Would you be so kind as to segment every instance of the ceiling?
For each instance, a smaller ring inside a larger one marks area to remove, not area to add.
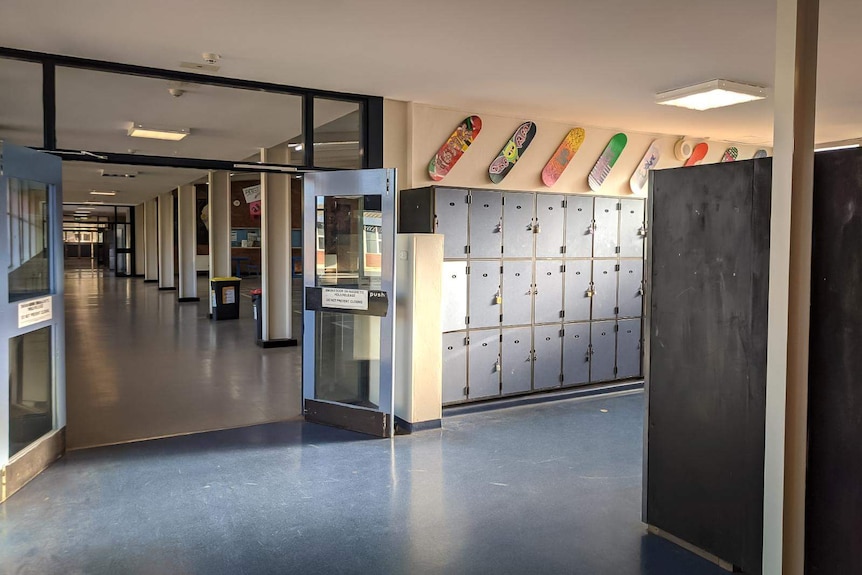
[[[222,54],[219,75],[315,88],[369,94],[442,106],[654,133],[693,135],[747,143],[770,144],[772,136],[772,100],[704,112],[656,106],[654,93],[716,78],[773,86],[776,0],[726,0],[722,2],[683,2],[667,0],[634,3],[629,0],[539,0],[532,2],[505,0],[438,0],[432,4],[415,0],[319,0],[312,2],[265,0],[207,0],[127,2],[87,0],[70,5],[61,1],[4,0],[0,13],[0,44],[10,47],[179,70],[180,61],[200,62],[203,51]],[[862,48],[857,24],[862,20],[862,3],[857,0],[821,0],[817,124],[817,142],[832,142],[862,137],[862,76],[851,60]],[[123,91],[127,107],[104,99],[100,83],[78,81],[68,94],[75,94],[73,109],[64,113],[62,100],[58,105],[60,127],[70,130],[69,142],[87,149],[88,127],[106,117],[115,125],[134,120],[131,111],[147,112],[147,105],[173,107],[178,122],[197,114],[218,115],[227,131],[250,126],[241,116],[227,117],[216,90],[193,88],[180,99],[171,99],[164,81],[146,104],[138,99],[143,92],[130,86],[111,87]],[[287,127],[254,120],[255,136],[237,134],[235,152],[253,151],[271,126],[283,134]],[[243,112],[269,111],[278,104],[272,101]]]

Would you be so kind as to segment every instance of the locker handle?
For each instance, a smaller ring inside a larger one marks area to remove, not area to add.
[[[642,225],[638,230],[638,235],[641,237],[646,237],[648,233],[648,230],[646,224],[642,224]]]
[[[587,230],[588,234],[594,234],[596,230],[596,226],[597,227],[595,222],[593,222],[588,226]]]
[[[536,234],[540,233],[540,224],[537,222],[533,228],[533,233]]]
[[[494,233],[501,233],[502,231],[502,223],[500,222],[501,223],[497,223],[494,230]]]
[[[637,295],[639,296],[643,296],[645,292],[643,286],[642,286],[638,288]]]

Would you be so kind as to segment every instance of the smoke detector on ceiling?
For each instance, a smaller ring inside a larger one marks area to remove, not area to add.
[[[220,60],[221,56],[216,53],[202,53],[202,57],[205,63],[211,65],[216,64]]]

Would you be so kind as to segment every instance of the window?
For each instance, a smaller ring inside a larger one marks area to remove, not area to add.
[[[8,182],[7,218],[8,232],[7,244],[10,256],[10,263],[8,269],[9,291],[9,301],[16,301],[51,293],[50,270],[51,253],[50,246],[48,214],[48,186],[43,183],[10,178]]]

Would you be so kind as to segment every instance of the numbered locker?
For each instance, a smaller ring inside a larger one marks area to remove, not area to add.
[[[504,261],[502,267],[502,307],[503,325],[522,325],[532,323],[532,288],[533,281],[531,261]]]
[[[562,322],[563,298],[563,274],[562,269],[563,263],[560,259],[547,261],[541,260],[536,262],[534,297],[534,323]]]
[[[533,345],[534,351],[533,376],[533,389],[547,389],[561,386],[561,362],[562,358],[561,345],[561,325],[557,325],[535,326],[534,331]]]
[[[617,260],[594,260],[592,278],[593,291],[592,302],[592,320],[598,320],[615,318],[617,302]]]
[[[444,236],[444,258],[465,258],[467,254],[468,236],[468,206],[467,202],[468,192],[464,189],[435,188],[435,208],[436,232]]]
[[[625,260],[620,260],[618,278],[619,283],[618,294],[618,317],[638,317],[642,316],[643,285],[643,260],[638,259],[634,260]]]
[[[443,261],[442,306],[441,328],[443,332],[462,330],[466,328],[467,305],[467,261]]]
[[[589,382],[590,377],[590,323],[585,323],[564,324],[562,341],[563,349],[562,353],[563,359],[563,386],[568,386],[584,384]]]
[[[501,378],[502,394],[507,394],[531,391],[532,363],[532,356],[531,327],[522,327],[520,328],[510,328],[502,330],[502,353],[501,357],[502,373]]]
[[[593,251],[594,257],[600,258],[605,257],[613,257],[617,256],[619,219],[618,200],[615,198],[594,198],[594,238]]]
[[[623,320],[618,321],[617,340],[616,378],[620,379],[638,377],[642,376],[641,369],[641,322],[638,318],[637,319]]]
[[[602,321],[591,323],[590,354],[591,358],[590,381],[595,382],[607,381],[615,379],[616,334],[615,329],[616,321]]]
[[[442,340],[442,400],[443,404],[466,400],[467,370],[467,355],[466,332],[443,333]]]
[[[536,258],[545,258],[562,257],[565,238],[565,216],[564,199],[563,195],[536,194],[536,211],[534,227]]]
[[[469,252],[471,258],[501,258],[502,240],[502,194],[495,191],[479,191],[473,190],[471,194],[469,210],[470,217],[469,222]]]
[[[471,331],[469,335],[468,356],[469,361],[468,375],[468,398],[477,399],[496,396],[500,394],[500,330],[481,330],[479,331]]]
[[[504,192],[503,197],[503,257],[508,258],[528,258],[533,256],[533,235],[534,203],[535,195],[530,193]]]
[[[592,256],[593,248],[593,197],[567,196],[566,202],[565,245],[565,254],[567,258],[588,258]]]
[[[567,260],[565,264],[564,281],[564,321],[589,321],[591,314],[591,305],[592,299],[589,294],[592,280],[592,262],[588,260]]]
[[[469,278],[469,304],[468,309],[469,323],[470,329],[492,327],[500,325],[501,304],[502,298],[501,286],[500,261],[481,261],[471,260]]]
[[[645,225],[645,206],[643,200],[635,199],[621,199],[620,220],[620,257],[643,258],[644,250],[646,228]]]

